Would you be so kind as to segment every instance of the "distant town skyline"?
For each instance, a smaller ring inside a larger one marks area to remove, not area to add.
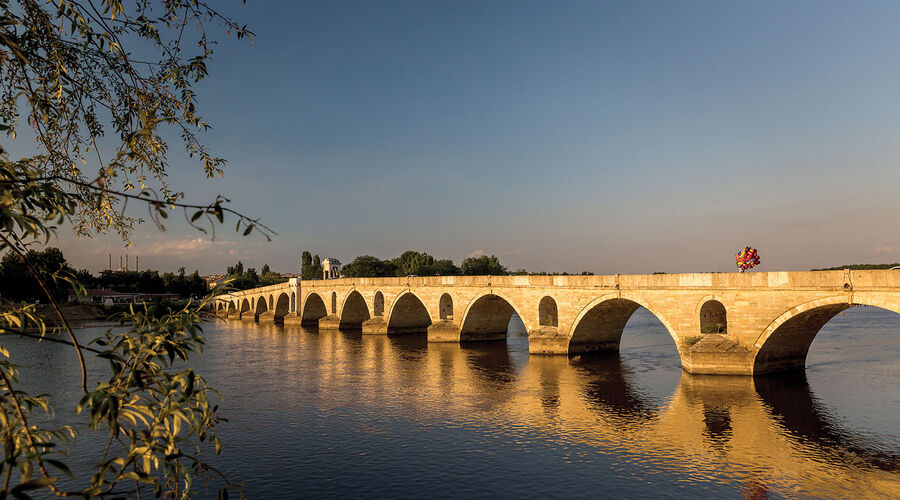
[[[699,1],[687,3],[503,2],[277,2],[222,5],[257,34],[254,44],[224,39],[199,89],[201,114],[214,128],[202,136],[216,155],[229,159],[224,178],[206,181],[196,160],[187,159],[173,140],[169,183],[193,202],[207,202],[221,193],[233,200],[231,207],[264,221],[280,234],[269,243],[254,235],[243,239],[226,220],[212,240],[172,215],[164,233],[145,223],[135,231],[129,255],[140,255],[141,267],[170,270],[184,267],[211,275],[241,259],[248,268],[268,264],[278,272],[295,272],[303,249],[347,262],[363,253],[389,259],[411,248],[458,262],[469,255],[496,254],[510,270],[622,273],[735,271],[734,253],[747,244],[757,247],[763,262],[756,270],[800,270],[846,264],[900,261],[900,91],[896,55],[900,49],[900,3],[762,2],[741,5]],[[63,227],[56,242],[74,266],[96,271],[106,267],[109,254],[124,254],[123,243],[114,235],[84,241]],[[21,138],[12,150],[28,148]]]

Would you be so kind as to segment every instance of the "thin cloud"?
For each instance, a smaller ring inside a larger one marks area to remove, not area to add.
[[[471,258],[479,257],[485,254],[485,252],[483,249],[479,249],[474,251],[467,255]]]
[[[875,253],[880,253],[878,254],[887,253],[896,253],[900,251],[900,247],[888,246],[876,246],[874,249]]]
[[[178,257],[190,255],[197,257],[207,257],[211,255],[233,255],[237,252],[233,247],[235,242],[225,241],[215,241],[200,237],[195,238],[186,238],[175,240],[168,239],[150,244],[137,246],[131,253],[152,256],[163,256]]]

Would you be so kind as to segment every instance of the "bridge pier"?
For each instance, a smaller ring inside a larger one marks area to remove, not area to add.
[[[362,323],[362,334],[367,334],[384,335],[388,333],[388,325],[382,316],[376,316],[368,320],[367,320]]]
[[[755,374],[754,367],[755,353],[720,334],[706,334],[701,337],[700,341],[690,347],[684,346],[679,346],[679,352],[683,369],[691,374],[718,375],[751,375]]]
[[[427,342],[446,343],[459,343],[461,338],[460,328],[453,321],[447,320],[440,320],[427,327]]]
[[[302,319],[299,314],[295,313],[288,313],[283,319],[283,323],[286,325],[302,325]]]
[[[319,330],[340,330],[341,319],[337,314],[331,314],[324,317],[318,319],[318,326]]]
[[[557,355],[569,355],[570,337],[564,334],[559,332],[557,327],[543,326],[528,332],[529,342],[529,354]]]
[[[273,311],[266,311],[256,315],[256,320],[260,323],[274,323],[274,319],[275,319]]]

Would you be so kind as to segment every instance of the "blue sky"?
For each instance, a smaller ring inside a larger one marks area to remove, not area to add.
[[[200,85],[202,115],[215,127],[203,137],[216,154],[230,159],[224,179],[205,181],[198,164],[175,154],[170,182],[200,202],[223,192],[239,210],[262,218],[280,234],[269,244],[256,237],[240,238],[227,223],[215,242],[173,221],[164,234],[147,224],[136,232],[130,254],[140,254],[142,267],[195,269],[212,274],[241,258],[246,265],[292,272],[303,249],[348,261],[361,253],[390,258],[410,248],[457,261],[473,253],[497,254],[510,269],[610,273],[734,271],[734,252],[748,243],[760,249],[763,270],[795,270],[857,262],[900,262],[900,60],[900,4],[893,2],[403,2],[222,2],[222,7],[257,33],[255,44],[229,40],[219,46],[207,80]],[[104,268],[107,253],[122,254],[122,244],[114,236],[79,241],[62,231],[58,243],[77,267]]]

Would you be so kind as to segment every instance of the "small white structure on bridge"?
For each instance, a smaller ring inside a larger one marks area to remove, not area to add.
[[[322,261],[323,275],[323,279],[335,279],[340,278],[340,273],[341,263],[338,259],[332,258],[326,258]]]

